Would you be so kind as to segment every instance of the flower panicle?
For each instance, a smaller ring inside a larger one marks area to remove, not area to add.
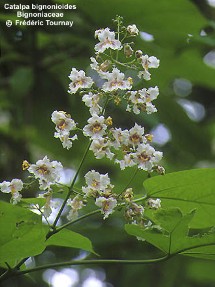
[[[117,108],[121,105],[125,108],[127,113],[139,114],[144,113],[149,115],[158,111],[154,103],[159,95],[159,86],[145,88],[145,82],[151,79],[151,69],[159,68],[160,60],[154,56],[144,54],[142,50],[135,49],[135,38],[141,33],[135,24],[123,25],[123,18],[118,15],[114,21],[117,27],[116,32],[108,27],[96,30],[94,35],[97,42],[94,47],[95,53],[90,59],[90,71],[86,73],[73,67],[69,76],[70,81],[68,91],[69,95],[79,94],[88,110],[90,115],[84,126],[79,128],[78,125],[68,112],[55,110],[51,116],[51,120],[55,125],[54,138],[59,139],[63,147],[68,150],[72,148],[74,141],[78,139],[77,132],[82,132],[90,141],[89,149],[97,159],[107,158],[123,170],[130,167],[135,167],[139,170],[150,173],[155,171],[159,174],[164,174],[166,170],[159,164],[164,154],[152,147],[153,141],[153,135],[146,132],[145,128],[135,122],[130,129],[117,127],[112,116],[107,114],[109,103]],[[148,222],[144,219],[145,208],[157,209],[161,207],[161,199],[149,199],[141,205],[134,202],[134,193],[130,186],[120,194],[114,191],[115,187],[111,182],[108,174],[102,174],[92,168],[84,176],[86,184],[82,187],[80,192],[70,192],[64,203],[68,205],[69,212],[67,216],[68,221],[75,220],[88,201],[93,199],[96,206],[100,208],[104,219],[108,218],[113,212],[121,207],[125,207],[125,218],[131,223],[149,226]],[[45,204],[40,210],[46,220],[51,214],[54,203],[52,199],[54,191],[52,187],[59,184],[63,170],[62,164],[57,161],[50,161],[46,156],[32,165],[24,159],[22,166],[23,170],[28,171],[39,184],[39,190],[43,192],[40,196],[45,198]],[[11,182],[7,181],[0,182],[0,188],[3,193],[11,193],[11,203],[16,204],[22,200],[23,182],[14,178]],[[134,89],[137,83],[140,89]]]

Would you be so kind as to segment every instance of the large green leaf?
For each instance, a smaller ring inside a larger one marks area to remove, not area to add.
[[[38,205],[39,208],[43,207],[45,205],[46,201],[46,199],[44,198],[22,198],[21,203],[20,201],[21,206],[32,207],[33,209],[35,205],[36,206]]]
[[[0,228],[1,232],[0,243],[0,262],[1,266],[4,262],[14,263],[25,257],[32,256],[42,253],[46,246],[44,245],[45,237],[46,233],[41,221],[41,216],[35,214],[28,210],[27,209],[12,205],[5,202],[0,202]]]
[[[77,233],[67,229],[64,229],[50,237],[46,242],[46,245],[49,246],[51,245],[65,247],[76,248],[88,251],[94,253],[95,253],[93,250],[91,241],[87,238]]]
[[[191,222],[191,228],[203,228],[213,226],[215,225],[215,169],[193,169],[195,170],[190,170],[172,173],[168,174],[164,176],[159,176],[148,179],[144,182],[144,187],[147,193],[147,197],[154,198],[160,198],[162,203],[162,207],[176,207],[181,208],[182,212],[187,213],[194,209],[197,211]]]
[[[189,228],[190,222],[195,214],[195,211],[191,211],[190,213],[183,215],[179,209],[175,208],[169,209],[162,209],[156,212],[152,217],[155,224],[150,228],[144,228],[138,225],[126,225],[125,228],[128,233],[143,239],[160,249],[165,253],[171,256],[176,254],[180,254],[198,257],[201,258],[215,259],[215,230],[213,229],[206,233],[199,233],[192,235],[189,234],[194,231]]]

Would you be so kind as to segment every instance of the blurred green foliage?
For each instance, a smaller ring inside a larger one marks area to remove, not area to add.
[[[202,58],[215,47],[215,9],[207,5],[206,1],[172,0],[116,0],[73,0],[43,1],[39,0],[30,2],[40,4],[63,3],[77,4],[77,11],[66,11],[64,19],[75,21],[72,29],[61,26],[49,27],[19,27],[14,25],[10,28],[5,27],[5,19],[13,19],[14,13],[1,7],[1,61],[0,94],[0,181],[23,177],[21,166],[23,158],[33,162],[46,154],[52,158],[63,162],[64,166],[75,169],[88,142],[82,137],[70,151],[63,150],[59,141],[53,139],[54,127],[50,120],[50,116],[53,110],[66,110],[83,127],[89,115],[78,94],[73,96],[67,93],[69,81],[68,76],[72,67],[89,70],[90,57],[94,52],[94,31],[99,28],[112,27],[112,20],[117,14],[124,17],[125,24],[136,24],[139,29],[154,36],[154,41],[149,42],[139,38],[136,45],[146,53],[158,57],[161,61],[160,69],[153,71],[153,80],[145,85],[159,85],[160,95],[156,103],[158,110],[156,115],[135,117],[112,106],[111,111],[117,126],[131,127],[134,121],[143,124],[148,132],[162,122],[171,133],[171,140],[164,145],[156,147],[164,152],[164,165],[169,172],[199,167],[214,166],[215,138],[215,101],[214,97],[215,81],[215,72],[213,68],[205,64]],[[178,287],[205,286],[209,287],[215,285],[215,277],[213,272],[214,262],[177,257],[168,262],[147,266],[103,266],[107,274],[107,281],[117,287],[134,285],[138,286]],[[116,215],[104,222],[97,216],[85,220],[82,225],[75,226],[73,230],[79,232],[93,240],[99,254],[106,258],[148,258],[160,256],[154,248],[127,236],[123,228],[123,222]],[[176,79],[187,79],[192,85],[192,91],[185,99],[200,103],[205,110],[205,115],[200,121],[192,121],[178,101],[185,98],[175,93],[174,84]],[[108,161],[95,160],[90,154],[82,172],[82,176],[91,167],[103,172],[109,172],[114,184],[120,189],[126,185],[126,180],[133,171],[129,169],[119,174],[119,170]],[[38,284],[33,281],[26,282],[23,277],[4,286],[47,286],[40,277],[41,273],[36,273],[31,276],[37,279]],[[60,249],[50,249],[60,262],[78,254],[68,249]],[[134,183],[136,192],[143,193],[142,183],[147,175],[139,173]],[[48,259],[38,257],[37,262],[42,263]],[[23,4],[29,4],[27,0],[19,0]],[[81,175],[78,184],[84,182]],[[206,35],[202,34],[203,29]]]

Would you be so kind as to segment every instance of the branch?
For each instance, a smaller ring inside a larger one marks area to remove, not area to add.
[[[65,266],[74,265],[83,265],[90,264],[88,265],[95,264],[151,264],[160,262],[165,261],[171,258],[173,256],[168,254],[163,257],[153,259],[139,260],[134,260],[114,259],[101,259],[95,260],[97,259],[87,260],[74,260],[66,262],[56,263],[48,264],[29,269],[15,272],[17,273],[14,274],[18,276],[20,275],[23,275],[29,273],[42,270],[49,268],[53,268]]]
[[[67,201],[69,198],[73,190],[74,185],[81,169],[87,155],[92,142],[93,141],[90,141],[86,149],[82,159],[77,170],[70,187],[69,190],[69,191],[59,211],[52,226],[53,230],[54,230],[60,217],[67,202]]]

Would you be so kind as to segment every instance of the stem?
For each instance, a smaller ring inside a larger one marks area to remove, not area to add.
[[[55,234],[56,233],[69,226],[70,225],[71,225],[84,219],[100,212],[100,209],[96,209],[98,210],[95,210],[91,212],[79,217],[79,218],[76,219],[66,223],[67,224],[62,225],[58,228],[55,230]]]
[[[139,167],[137,167],[133,175],[122,191],[119,195],[122,195],[123,192],[126,191],[126,190],[130,185],[134,179],[139,169],[137,168]]]
[[[113,259],[101,259],[95,260],[97,259],[87,260],[74,260],[66,262],[56,263],[48,264],[29,269],[27,270],[18,271],[13,275],[22,275],[33,272],[43,270],[49,268],[54,268],[59,267],[72,265],[97,264],[151,264],[160,262],[168,260],[171,256],[167,254],[163,257],[158,258],[154,259],[138,260],[133,260]]]
[[[117,30],[117,39],[119,42],[120,36],[119,38],[120,30],[120,20],[118,17]],[[116,56],[116,60],[118,60],[119,51],[117,49]]]
[[[78,218],[69,222],[68,222],[52,231],[47,235],[47,239],[52,235],[59,232],[63,229],[82,220],[86,218],[101,212],[101,211],[102,210],[98,209],[81,216]],[[139,202],[145,199],[146,197],[147,196],[142,196],[144,197],[138,198],[133,200],[133,202]],[[122,207],[126,205],[126,203],[122,203],[117,207]]]
[[[69,191],[59,211],[52,226],[52,229],[55,230],[55,228],[60,217],[66,204],[66,203],[70,196],[73,190],[73,187],[79,174],[79,173],[84,162],[88,153],[90,146],[92,142],[93,141],[90,141],[86,149],[82,159],[77,170],[70,187],[69,190]]]

